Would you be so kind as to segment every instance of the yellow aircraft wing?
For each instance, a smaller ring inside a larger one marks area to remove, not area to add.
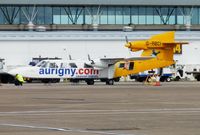
[[[120,61],[125,61],[130,60],[128,61],[132,60],[131,61],[143,60],[147,60],[155,58],[156,57],[146,56],[141,56],[143,57],[139,56],[141,57],[137,57],[123,58],[101,58],[100,61],[104,62],[110,65],[112,65]]]

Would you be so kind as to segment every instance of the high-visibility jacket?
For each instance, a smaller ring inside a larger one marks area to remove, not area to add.
[[[18,81],[23,83],[24,81],[23,76],[19,74],[16,76],[16,78]]]

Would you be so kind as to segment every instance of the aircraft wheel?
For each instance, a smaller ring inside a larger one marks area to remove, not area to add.
[[[166,82],[171,82],[171,78],[167,77],[166,80]]]
[[[106,82],[107,85],[113,85],[114,84],[114,80],[112,79],[108,79]]]
[[[200,81],[200,76],[197,76],[196,80],[197,78],[197,81]]]
[[[94,80],[86,80],[86,83],[89,85],[94,85]]]
[[[115,83],[116,82],[119,82],[120,81],[120,77],[116,77],[118,78],[114,78]]]
[[[60,81],[60,79],[52,79],[51,82],[54,83],[59,83]]]
[[[176,76],[175,81],[179,81],[181,78],[178,76]]]
[[[50,79],[42,79],[41,82],[44,83],[50,83]]]
[[[31,83],[32,83],[33,80],[29,78],[28,79],[27,77],[26,82]]]

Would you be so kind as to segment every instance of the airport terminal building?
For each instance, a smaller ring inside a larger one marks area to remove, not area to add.
[[[0,29],[5,30],[26,30],[26,24],[31,21],[36,25],[44,25],[49,30],[91,30],[93,25],[98,25],[98,30],[121,30],[125,26],[130,26],[134,30],[185,30],[187,26],[192,30],[200,30],[200,0],[170,0],[166,1],[160,0],[97,0],[32,0],[0,0]]]

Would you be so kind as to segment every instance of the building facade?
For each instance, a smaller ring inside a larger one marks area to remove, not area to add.
[[[45,25],[48,29],[53,30],[57,30],[61,29],[65,30],[70,29],[79,29],[88,30],[90,29],[90,25],[97,24],[101,30],[118,30],[125,26],[130,26],[134,29],[139,30],[148,29],[152,30],[161,29],[169,29],[184,30],[185,25],[191,26],[191,30],[200,30],[200,0],[193,0],[189,1],[183,0],[170,0],[166,1],[156,0],[137,0],[126,0],[122,1],[116,0],[87,0],[83,1],[77,0],[61,0],[57,1],[47,0],[5,0],[7,1],[0,0],[0,25],[1,29],[8,29],[25,30],[24,25],[28,24],[30,20],[36,25]]]

